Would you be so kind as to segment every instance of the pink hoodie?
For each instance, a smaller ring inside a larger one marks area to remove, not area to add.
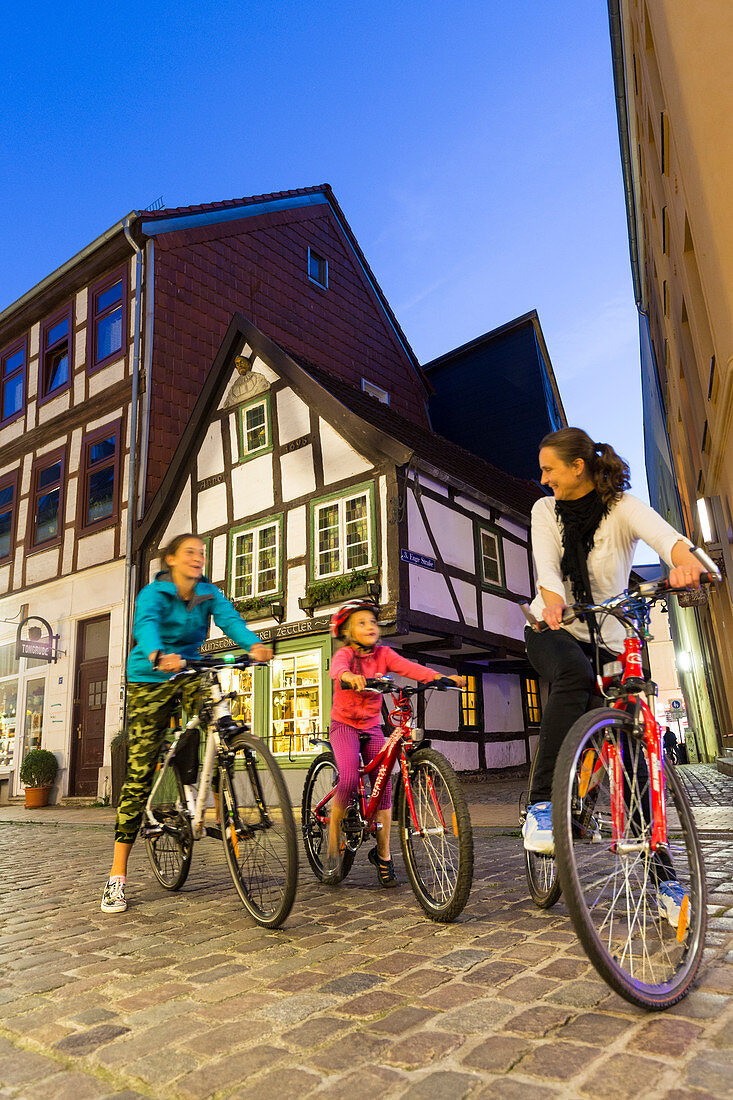
[[[404,658],[387,646],[377,645],[370,655],[359,657],[350,645],[346,645],[333,656],[329,673],[334,682],[334,692],[331,719],[359,729],[369,729],[379,724],[382,696],[372,692],[359,692],[342,688],[340,678],[342,673],[351,672],[369,678],[381,676],[390,671],[421,683],[429,683],[442,675]]]

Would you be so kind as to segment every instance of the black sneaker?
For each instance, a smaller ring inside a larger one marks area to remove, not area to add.
[[[383,887],[388,888],[394,887],[398,885],[394,868],[394,864],[392,858],[386,861],[381,859],[378,854],[378,849],[375,847],[369,851],[368,856],[369,861],[374,865],[377,871],[378,880]]]

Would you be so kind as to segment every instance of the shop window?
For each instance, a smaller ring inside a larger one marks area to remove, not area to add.
[[[23,412],[25,367],[26,359],[26,346],[25,339],[19,344],[15,344],[0,356],[0,419],[2,423],[9,422],[17,418]]]
[[[371,488],[336,500],[315,505],[314,512],[315,542],[315,576],[320,579],[373,566],[373,501]]]
[[[309,247],[307,265],[309,279],[324,289],[328,289],[328,261],[322,257]]]
[[[503,554],[500,535],[496,531],[483,527],[478,527],[478,544],[479,566],[481,578],[484,585],[499,588],[504,588]]]
[[[43,714],[45,697],[45,678],[34,680],[28,680],[26,684],[26,694],[22,760],[28,751],[42,747]]]
[[[124,324],[126,300],[126,275],[122,272],[92,289],[91,296],[91,324],[92,338],[91,369],[96,369],[107,362],[119,356],[123,352],[124,338]]]
[[[0,480],[0,561],[12,556],[15,534],[15,522],[18,486],[18,472],[16,471]]]
[[[232,540],[231,569],[231,592],[235,598],[251,598],[278,593],[281,589],[281,522],[278,520],[261,526],[234,533]]]
[[[64,452],[57,452],[54,456],[45,456],[36,463],[32,480],[33,488],[32,492],[31,523],[32,528],[30,543],[31,547],[36,547],[52,545],[60,541],[63,510],[63,484],[65,457]]]
[[[240,408],[240,440],[242,460],[248,459],[272,450],[272,440],[269,397],[267,397]]]
[[[235,697],[231,703],[231,712],[233,719],[246,723],[251,730],[253,726],[253,669],[250,667],[244,670],[233,670],[223,669],[217,674],[224,693],[234,692]]]
[[[118,511],[119,451],[120,427],[118,423],[100,429],[84,440],[82,450],[82,469],[81,474],[82,496],[82,528],[87,529],[106,525],[116,520]]]
[[[542,713],[538,679],[524,675],[522,686],[523,705],[525,716],[525,721],[527,726],[539,726],[541,721]]]
[[[466,682],[461,691],[460,702],[460,729],[465,730],[478,730],[482,725],[482,701],[481,678],[473,674],[466,674],[464,678]]]
[[[313,753],[315,747],[309,743],[309,737],[317,733],[321,727],[320,711],[321,691],[321,650],[314,651],[273,658],[271,663],[272,751],[276,753],[295,754]]]
[[[69,307],[65,314],[56,317],[42,327],[41,342],[41,377],[40,396],[41,400],[50,397],[69,386],[70,376],[71,332],[71,311]]]
[[[19,662],[15,656],[15,641],[0,646],[0,768],[11,768],[14,762],[14,749],[17,715],[18,681]]]

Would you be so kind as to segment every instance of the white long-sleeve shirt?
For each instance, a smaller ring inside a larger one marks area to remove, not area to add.
[[[587,558],[588,571],[594,603],[600,603],[622,592],[627,586],[637,543],[641,540],[654,550],[667,565],[672,566],[671,554],[674,545],[682,539],[688,546],[693,545],[650,507],[628,493],[623,493],[620,499],[613,504],[595,532],[594,545]],[[531,605],[532,613],[540,620],[545,605],[540,588],[562,595],[568,605],[575,603],[570,580],[563,580],[560,563],[563,554],[561,525],[555,511],[555,498],[547,496],[536,501],[532,509],[531,526],[533,553],[537,575],[537,594]],[[625,630],[615,619],[607,618],[601,626],[602,643],[613,652],[622,652]],[[589,631],[586,623],[574,622],[564,628],[580,640],[589,641]]]

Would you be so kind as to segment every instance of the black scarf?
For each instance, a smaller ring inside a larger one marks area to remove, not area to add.
[[[563,552],[560,564],[563,580],[569,579],[575,601],[579,603],[593,603],[594,599],[591,589],[587,564],[587,557],[594,544],[595,533],[602,520],[608,514],[609,506],[604,504],[597,490],[593,489],[583,497],[572,500],[557,500],[555,504],[556,514],[561,523]]]

